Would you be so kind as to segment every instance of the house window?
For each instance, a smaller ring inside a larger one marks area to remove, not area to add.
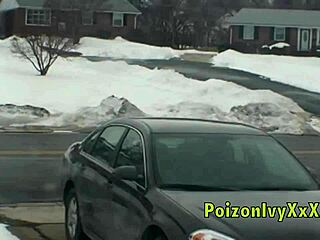
[[[286,29],[282,27],[275,27],[274,32],[274,40],[277,41],[285,41],[286,37]]]
[[[124,14],[122,13],[113,13],[113,26],[116,27],[123,27],[124,25]]]
[[[317,46],[320,46],[320,29],[318,29],[317,32]]]
[[[42,9],[26,9],[26,25],[43,25],[47,26],[51,24],[51,12],[50,10]]]
[[[256,27],[247,25],[243,27],[243,39],[246,40],[254,40],[255,36],[255,28]]]
[[[85,25],[92,25],[93,23],[93,12],[91,11],[83,11],[82,14],[82,24]]]

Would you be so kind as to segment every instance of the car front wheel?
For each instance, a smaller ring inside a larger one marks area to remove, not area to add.
[[[81,225],[80,217],[79,212],[79,208],[77,198],[74,189],[70,190],[66,198],[65,205],[65,228],[67,240],[82,240],[87,239],[84,234]]]

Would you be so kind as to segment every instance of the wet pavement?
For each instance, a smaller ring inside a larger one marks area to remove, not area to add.
[[[65,240],[64,221],[64,209],[62,204],[57,203],[51,204],[23,204],[13,205],[5,207],[0,207],[0,222],[5,224],[9,226],[8,229],[13,235],[17,237],[21,240]]]
[[[64,223],[64,209],[61,203],[61,194],[60,175],[62,155],[68,145],[83,138],[87,133],[24,133],[6,134],[2,133],[0,136],[0,167],[1,171],[0,178],[0,222],[11,226],[7,229],[21,240],[65,240]],[[320,136],[312,135],[304,136],[282,135],[277,135],[276,138],[288,147],[307,166],[314,170],[320,178]],[[51,203],[33,203],[36,202],[47,202],[49,201],[55,201]]]
[[[49,202],[60,201],[62,197],[61,171],[63,154],[69,145],[84,138],[88,133],[0,133],[0,204],[8,204],[26,202]],[[313,170],[320,178],[320,136],[314,135],[297,136],[291,135],[276,135],[276,138],[282,142],[288,148],[307,166]]]

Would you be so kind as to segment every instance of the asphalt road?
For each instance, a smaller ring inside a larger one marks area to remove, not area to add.
[[[170,60],[126,60],[130,64],[136,65],[136,64],[150,68],[172,69],[188,77],[199,80],[204,81],[211,79],[219,79],[236,83],[237,84],[253,90],[259,89],[270,90],[292,99],[297,103],[306,111],[314,114],[320,117],[320,94],[308,91],[272,81],[270,79],[257,75],[242,71],[227,68],[215,67],[208,63],[185,61],[177,59],[172,59]]]
[[[61,196],[61,191],[59,183],[60,176],[62,155],[65,150],[70,144],[83,138],[87,134],[73,133],[0,133],[0,205],[4,204],[27,202],[50,202],[59,201]],[[320,178],[320,136],[299,136],[277,135],[276,137],[300,158],[303,163],[314,170]]]
[[[0,204],[16,203],[21,202],[45,202],[56,201],[60,199],[60,194],[59,183],[62,157],[63,153],[70,144],[78,140],[83,139],[86,134],[62,133],[0,133]]]

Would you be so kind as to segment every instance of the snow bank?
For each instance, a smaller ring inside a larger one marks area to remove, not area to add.
[[[86,56],[90,56],[107,57],[117,59],[165,59],[178,58],[185,54],[216,54],[213,52],[199,51],[194,49],[180,50],[175,50],[169,47],[162,47],[154,46],[138,43],[128,41],[120,37],[118,37],[112,40],[100,39],[89,37],[85,37],[80,40],[77,50]]]
[[[254,104],[250,103],[243,106],[235,106],[228,112],[224,112],[213,103],[209,104],[205,103],[200,103],[193,100],[186,101],[174,104],[155,106],[152,114],[146,114],[126,99],[112,96],[103,100],[100,105],[93,107],[85,107],[80,109],[74,113],[65,113],[58,116],[53,116],[43,121],[38,121],[35,125],[58,126],[66,126],[93,127],[102,124],[109,120],[120,117],[141,117],[145,116],[168,117],[174,117],[197,118],[230,122],[237,122],[249,124],[269,132],[277,132],[295,134],[303,134],[307,125],[308,115],[304,113],[298,108],[296,108],[299,112],[290,111],[286,106],[277,105],[273,103],[258,103]],[[297,107],[293,105],[291,107]]]
[[[0,41],[0,54],[8,56],[0,59],[0,89],[1,103],[9,103],[19,105],[26,105],[39,106],[46,109],[51,113],[51,117],[47,119],[47,124],[70,125],[77,124],[81,126],[97,124],[106,119],[121,116],[122,111],[126,108],[126,98],[130,103],[127,107],[131,109],[127,111],[129,115],[135,114],[139,115],[144,113],[153,116],[174,116],[197,117],[213,119],[245,121],[263,127],[269,121],[271,126],[279,126],[290,125],[290,129],[296,128],[295,132],[303,132],[303,127],[299,120],[295,121],[289,121],[279,113],[260,124],[258,120],[246,119],[230,112],[235,107],[251,104],[272,104],[274,110],[281,109],[283,115],[292,114],[293,119],[305,113],[296,103],[289,99],[268,90],[251,90],[232,83],[214,79],[205,82],[193,80],[171,70],[148,69],[140,66],[132,66],[123,61],[90,62],[82,58],[74,58],[67,60],[59,59],[46,77],[37,76],[29,63],[12,55],[9,50],[7,41]],[[117,96],[121,99],[111,99],[103,100],[113,95]],[[254,113],[252,118],[256,118],[259,113]],[[268,119],[264,115],[262,119]]]
[[[280,43],[275,43],[275,44],[268,46],[270,45],[263,45],[262,48],[269,48],[271,50],[274,48],[280,49],[288,47],[290,47],[290,44],[283,42],[278,42]]]
[[[39,118],[48,117],[50,114],[50,112],[43,108],[36,107],[28,105],[20,106],[19,106],[12,104],[6,104],[4,105],[0,104],[0,116],[9,116],[13,115],[18,116],[31,116],[35,118]]]
[[[206,82],[193,81],[172,70],[149,69],[139,66],[129,65],[123,61],[91,62],[81,58],[74,58],[70,60],[59,59],[46,77],[37,76],[35,71],[28,62],[13,56],[9,52],[6,58],[0,58],[0,89],[1,103],[10,103],[18,105],[26,105],[40,106],[47,109],[52,113],[63,112],[70,113],[75,112],[85,106],[93,107],[98,105],[107,97],[113,95],[124,97],[137,106],[144,112],[151,114],[157,114],[156,108],[196,99],[200,103],[215,105],[223,111],[229,111],[232,107],[252,103],[270,102],[279,105],[284,105],[296,111],[303,111],[294,102],[270,91],[253,91],[228,82],[213,79]],[[0,54],[5,53],[0,48]],[[4,51],[10,51],[6,47]]]
[[[284,107],[280,108],[276,105],[271,103],[261,103],[249,104],[242,106],[233,107],[230,112],[225,112],[213,105],[191,102],[185,102],[178,104],[169,106],[166,108],[160,110],[160,115],[164,117],[185,117],[198,118],[212,120],[216,120],[228,122],[235,122],[244,123],[264,130],[268,132],[277,133],[303,134],[306,127],[306,119],[309,119],[305,114],[293,113]]]
[[[245,54],[232,50],[228,50],[221,53],[212,59],[212,62],[217,66],[232,68],[246,71],[261,75],[269,78],[273,81],[279,82],[290,85],[307,90],[320,93],[320,58],[306,57],[277,56],[271,55]]]
[[[320,119],[318,118],[312,117],[314,118],[311,118],[310,124],[313,129],[319,133],[320,133]]]
[[[54,116],[43,121],[36,122],[38,125],[55,126],[67,126],[90,127],[99,125],[107,121],[115,118],[124,117],[142,117],[147,115],[141,111],[141,110],[131,103],[126,99],[122,98],[118,98],[114,96],[110,96],[102,101],[98,106],[94,107],[84,107],[80,109],[74,113],[65,113],[58,116]]]
[[[27,105],[25,106],[19,106],[11,104],[8,104],[4,105],[0,105],[0,126],[6,126],[14,124],[30,123],[39,121],[40,119],[47,118],[50,116],[50,112],[45,109]]]
[[[243,106],[239,106],[232,108],[228,116],[232,120],[236,122],[240,122],[248,124],[263,129],[268,132],[279,133],[303,134],[306,126],[306,119],[309,117],[304,114],[294,113],[289,110],[289,109],[277,106],[271,103],[258,103],[254,104],[250,104]]]
[[[282,42],[281,42],[274,44],[270,46],[269,47],[270,51],[271,50],[274,48],[282,49],[283,48],[290,47],[290,44]]]
[[[79,46],[77,50],[84,55],[89,56],[94,56],[107,57],[119,59],[169,59],[174,58],[179,56],[176,51],[168,47],[159,47],[136,43],[128,41],[120,37],[112,40],[99,39],[95,38],[85,37],[80,40]]]
[[[8,226],[1,224],[0,225],[0,239],[3,240],[19,240],[19,239],[11,234],[6,228]]]
[[[176,104],[159,107],[155,107],[155,112],[153,116],[161,117],[174,117],[197,118],[230,122],[237,122],[249,124],[269,132],[277,132],[295,134],[303,134],[307,124],[308,115],[301,113],[295,113],[290,111],[286,108],[270,103],[264,103],[248,104],[244,106],[236,106],[232,108],[230,112],[224,112],[213,104],[199,103],[191,100]],[[100,105],[93,107],[86,107],[82,108],[75,113],[65,113],[58,116],[53,116],[42,121],[38,121],[35,125],[56,126],[66,126],[89,127],[94,127],[114,118],[125,117],[137,117],[152,116],[146,114],[126,99],[112,96],[103,100]]]

